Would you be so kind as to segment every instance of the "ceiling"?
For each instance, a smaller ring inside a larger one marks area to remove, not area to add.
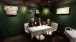
[[[1,2],[10,3],[17,4],[30,5],[36,5],[40,6],[49,5],[47,6],[56,5],[58,3],[65,3],[63,4],[68,3],[70,3],[76,1],[74,0],[0,0]]]

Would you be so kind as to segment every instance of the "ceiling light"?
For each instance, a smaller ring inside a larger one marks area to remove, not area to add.
[[[50,2],[49,0],[48,2]]]

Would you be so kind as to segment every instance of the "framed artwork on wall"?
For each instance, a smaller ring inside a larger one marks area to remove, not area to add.
[[[69,14],[70,12],[70,7],[64,7],[62,8],[57,8],[56,13],[57,14]]]
[[[39,17],[40,13],[40,11],[39,10],[35,10],[35,17]]]
[[[4,10],[5,10],[7,15],[17,15],[18,7],[16,6],[4,6]]]

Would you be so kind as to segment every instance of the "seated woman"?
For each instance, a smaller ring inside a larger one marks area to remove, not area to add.
[[[31,22],[29,22],[29,27],[34,27],[35,25],[36,27],[35,22],[33,17],[31,20]]]
[[[46,25],[51,26],[51,23],[50,19],[47,19]]]
[[[51,20],[49,19],[47,19],[47,23],[46,24],[47,26],[51,26]],[[50,32],[47,31],[47,35],[51,35],[52,34],[52,30],[48,31]]]

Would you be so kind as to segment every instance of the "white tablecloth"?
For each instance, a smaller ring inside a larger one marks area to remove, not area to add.
[[[50,31],[52,27],[51,26],[41,25],[43,26],[32,27],[28,28],[30,33],[31,33],[31,38],[33,38],[35,36],[46,33],[48,31]]]
[[[65,32],[64,32],[66,35],[70,40],[70,42],[76,42],[76,30],[72,30],[74,29],[70,30],[65,30]]]

